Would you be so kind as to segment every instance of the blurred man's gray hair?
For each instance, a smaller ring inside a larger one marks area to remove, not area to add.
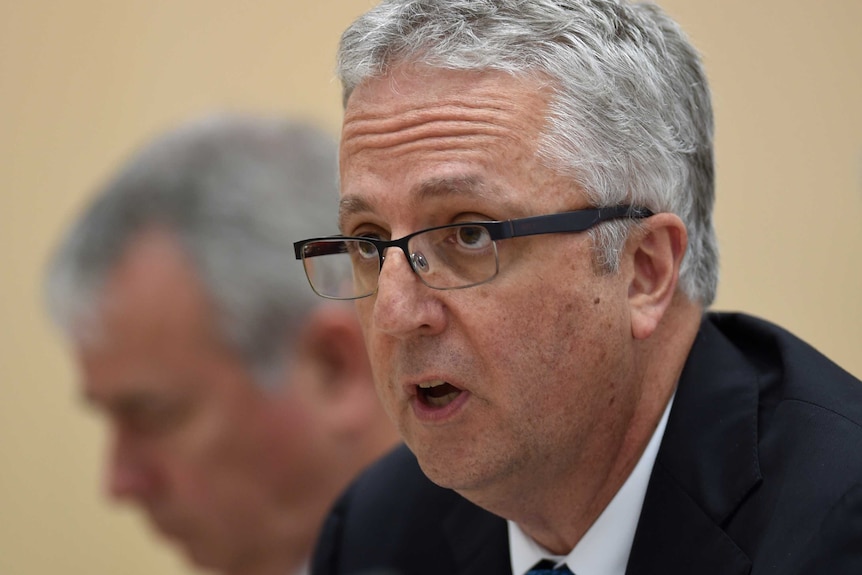
[[[156,227],[171,233],[186,253],[215,305],[222,338],[245,356],[264,381],[280,373],[284,359],[282,351],[305,312],[320,302],[309,288],[301,264],[293,259],[293,240],[337,229],[337,150],[335,140],[311,124],[281,119],[239,115],[217,115],[194,120],[155,139],[138,152],[102,188],[98,196],[67,233],[49,264],[45,294],[52,319],[74,340],[98,334],[98,315],[102,286],[131,243],[143,232]]]

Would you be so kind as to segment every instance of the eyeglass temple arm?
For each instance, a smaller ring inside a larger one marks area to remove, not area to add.
[[[499,239],[551,233],[567,233],[585,231],[604,221],[615,219],[628,218],[638,219],[652,216],[653,212],[649,209],[623,205],[612,207],[589,209],[553,214],[529,217],[500,222],[501,226],[497,231],[500,235]]]

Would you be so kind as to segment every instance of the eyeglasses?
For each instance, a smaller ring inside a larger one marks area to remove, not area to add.
[[[617,219],[639,219],[652,216],[653,212],[645,208],[624,205],[612,207],[587,209],[501,221],[471,222],[457,223],[424,229],[395,240],[383,240],[371,237],[354,237],[336,236],[307,239],[294,243],[296,259],[301,259],[311,287],[320,296],[331,299],[347,300],[363,298],[375,293],[387,249],[394,246],[402,250],[412,269],[427,287],[442,290],[461,289],[486,283],[493,279],[499,271],[498,240],[543,234],[583,232],[602,222]]]

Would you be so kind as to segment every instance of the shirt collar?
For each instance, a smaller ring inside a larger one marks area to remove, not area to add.
[[[661,419],[637,464],[625,482],[598,518],[567,556],[553,555],[525,534],[515,522],[508,521],[508,528],[512,571],[514,575],[523,575],[540,560],[549,559],[557,565],[565,563],[575,575],[624,575],[649,480],[664,432],[673,400],[673,396],[665,409]]]

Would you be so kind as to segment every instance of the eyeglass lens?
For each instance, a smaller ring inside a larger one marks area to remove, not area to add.
[[[410,265],[424,283],[430,287],[438,289],[451,289],[471,286],[488,281],[496,275],[498,266],[496,246],[485,227],[474,225],[455,225],[426,231],[412,236],[407,243]],[[303,249],[303,262],[312,287],[320,295],[333,298],[348,299],[368,296],[376,290],[381,263],[377,245],[371,241],[356,239],[334,239],[321,240],[307,244]]]

